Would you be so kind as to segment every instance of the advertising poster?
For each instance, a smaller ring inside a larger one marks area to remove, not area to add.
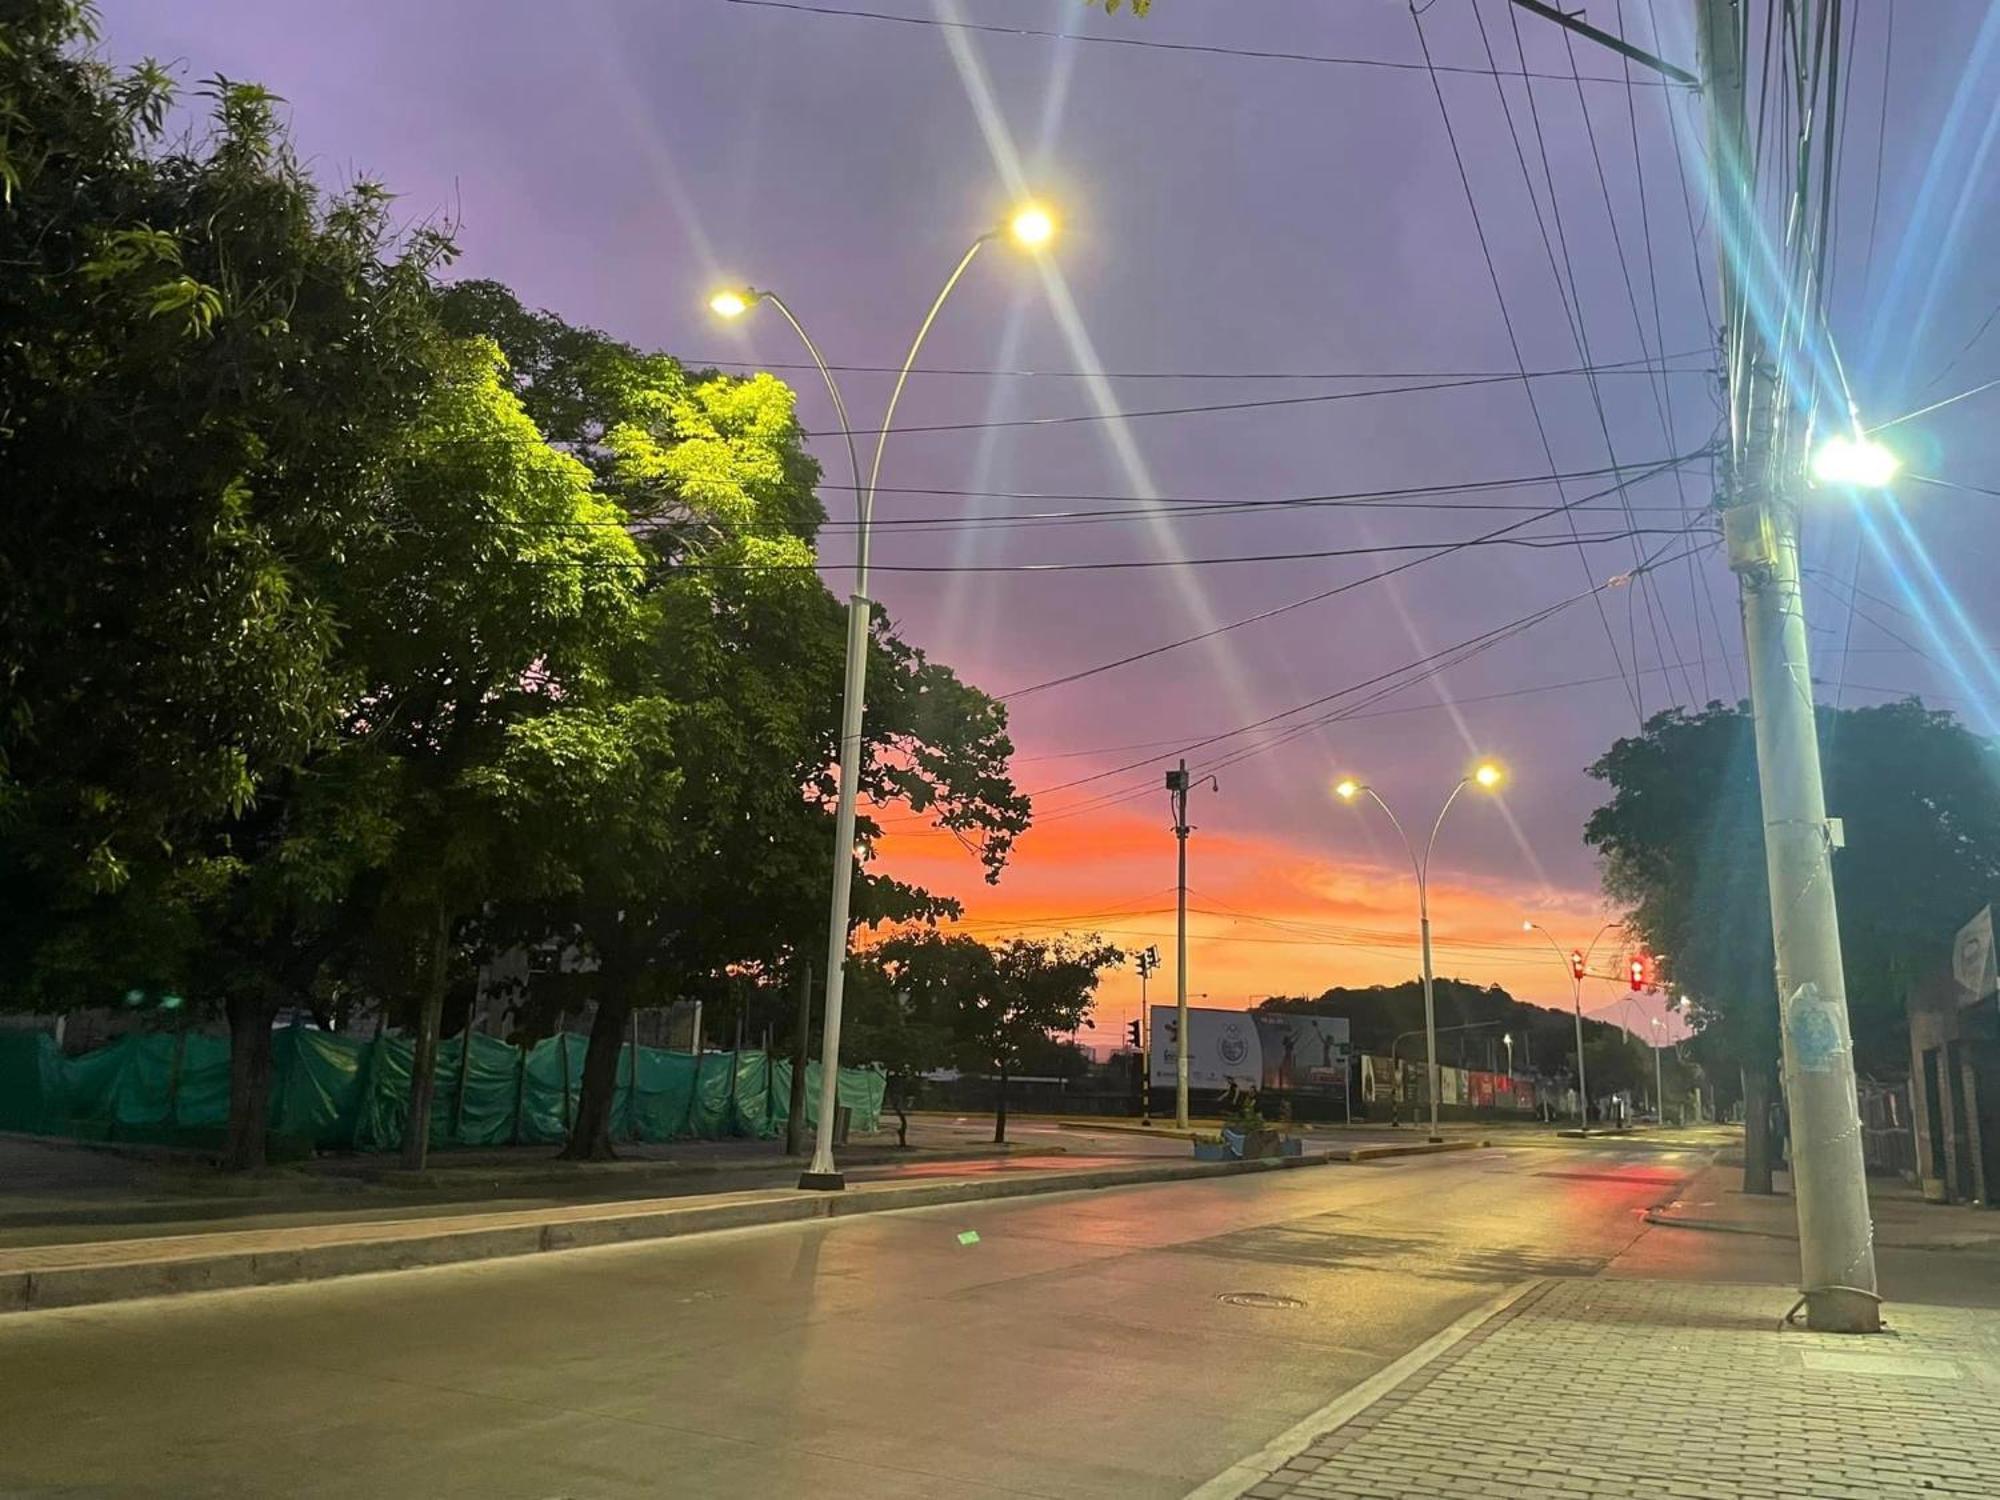
[[[1390,1103],[1398,1098],[1398,1080],[1400,1071],[1397,1060],[1381,1056],[1369,1056],[1364,1059],[1364,1097],[1370,1102]]]
[[[1190,1007],[1189,1084],[1195,1090],[1272,1090],[1340,1096],[1347,1086],[1350,1028],[1347,1018],[1313,1015],[1255,1014],[1243,1011]],[[1151,1082],[1168,1088],[1174,1084],[1179,1040],[1176,1008],[1169,1006],[1152,1007],[1153,1045]]]

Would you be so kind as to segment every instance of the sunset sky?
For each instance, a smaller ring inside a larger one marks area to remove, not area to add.
[[[997,889],[950,839],[892,820],[884,867],[963,897],[978,932],[1092,930],[1166,955],[1153,996],[1171,998],[1174,848],[1161,772],[1182,754],[1221,785],[1193,797],[1190,988],[1214,1005],[1414,974],[1415,891],[1401,846],[1380,813],[1329,796],[1338,773],[1364,775],[1420,839],[1453,781],[1482,754],[1510,768],[1502,795],[1465,794],[1439,837],[1432,893],[1440,972],[1567,1005],[1567,975],[1522,917],[1580,944],[1608,917],[1581,827],[1602,793],[1585,767],[1650,712],[1743,692],[1734,582],[1696,523],[1711,494],[1705,461],[1661,472],[1575,509],[1580,547],[1559,521],[1449,556],[1385,549],[1469,538],[1610,485],[1604,471],[1692,454],[1714,433],[1712,253],[1698,179],[1697,101],[1578,46],[1579,84],[1559,33],[1495,0],[1441,0],[1422,17],[1445,112],[1403,0],[1158,0],[1146,21],[1064,0],[828,0],[838,7],[1186,46],[1127,46],[705,0],[545,4],[112,0],[104,6],[106,51],[264,82],[288,100],[299,145],[324,180],[384,179],[409,218],[457,221],[464,275],[500,278],[529,303],[696,362],[793,365],[801,354],[774,316],[716,327],[703,302],[723,282],[779,288],[836,364],[893,367],[945,272],[1025,182],[1057,209],[1062,235],[1041,266],[995,246],[970,268],[924,355],[910,388],[884,463],[874,591],[912,641],[1008,701],[1037,821]],[[1977,3],[1860,6],[1869,68],[1896,18],[1878,213],[1872,154],[1849,151],[1831,314],[1864,417],[1900,415],[2000,374],[2000,332],[1975,336],[2000,293],[2000,268],[1966,254],[2000,212],[1992,181],[1994,18]],[[1851,507],[1830,503],[1807,522],[1819,694],[1854,706],[1914,691],[1993,730],[1989,497],[1909,483],[1866,543]],[[1899,428],[1916,473],[1995,486],[2000,391]],[[1682,3],[1597,0],[1589,15],[1691,65]],[[1910,617],[1901,581],[1935,574],[1967,610],[1961,641]],[[1353,589],[1076,682],[1020,691],[1352,583]],[[888,380],[861,368],[841,374],[856,427],[878,426]],[[842,449],[820,438],[830,516],[851,518]],[[1204,513],[1184,503],[1358,496],[1371,500]],[[808,429],[835,427],[822,390],[789,368]],[[1135,1012],[1137,975],[1112,977],[1102,1011],[1116,1024]],[[1866,71],[1849,97],[1869,125],[1884,108],[1883,78]],[[852,528],[834,524],[822,552],[842,594]],[[1489,645],[1425,678],[1412,665],[1495,632]],[[1648,555],[1667,559],[1644,582],[1588,593]],[[1598,377],[1513,375],[1648,360]],[[1149,564],[1090,571],[1004,571],[1075,562]]]

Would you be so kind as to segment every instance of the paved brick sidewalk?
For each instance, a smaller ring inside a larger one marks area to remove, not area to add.
[[[1792,1297],[1776,1287],[1579,1279],[1543,1282],[1341,1426],[1317,1439],[1275,1474],[1242,1492],[1259,1500],[1397,1500],[1413,1496],[1504,1495],[1529,1500],[1662,1497],[1692,1500],[2000,1496],[2000,1311],[1893,1305],[1888,1336],[1862,1339],[1776,1328]]]

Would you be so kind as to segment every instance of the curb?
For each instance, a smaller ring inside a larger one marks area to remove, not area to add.
[[[1465,1315],[1276,1437],[1264,1448],[1189,1492],[1183,1500],[1233,1500],[1272,1478],[1293,1459],[1327,1435],[1348,1423],[1545,1283],[1538,1278],[1515,1283],[1494,1298]]]
[[[1350,1148],[1339,1159],[1354,1162],[1404,1156],[1428,1155],[1488,1148],[1492,1145],[1491,1141],[1482,1139],[1402,1144],[1363,1145]]]
[[[1798,1234],[1775,1231],[1721,1221],[1670,1215],[1655,1209],[1646,1211],[1642,1218],[1648,1224],[1700,1232],[1729,1234],[1793,1243],[1798,1241]],[[2000,1245],[2000,1234],[1982,1234],[1948,1241],[1908,1241],[1879,1237],[1873,1242],[1880,1248],[1943,1252],[1978,1250]]]
[[[0,1209],[0,1229],[215,1221],[250,1215],[307,1212],[327,1206],[348,1207],[372,1192],[379,1195],[374,1205],[385,1209],[423,1206],[423,1195],[435,1193],[434,1206],[445,1209],[487,1196],[496,1188],[505,1195],[536,1196],[555,1188],[579,1191],[585,1203],[616,1190],[630,1194],[669,1184],[737,1172],[798,1170],[808,1158],[781,1156],[750,1162],[679,1162],[638,1159],[606,1163],[582,1162],[514,1171],[504,1167],[445,1166],[408,1174],[389,1169],[376,1176],[340,1173],[258,1184],[228,1191],[219,1179],[210,1195],[151,1199],[130,1203],[97,1201],[47,1210]],[[857,1154],[846,1160],[850,1167],[1003,1159],[1012,1154],[1067,1154],[1069,1146],[1008,1146],[917,1148],[889,1155]],[[285,1191],[265,1191],[272,1184]]]
[[[399,1221],[334,1226],[344,1230],[380,1229],[380,1234],[284,1248],[202,1250],[182,1237],[181,1252],[147,1260],[0,1271],[0,1314],[296,1283],[676,1237],[733,1229],[1052,1193],[1083,1191],[1329,1165],[1351,1158],[1327,1152],[1310,1156],[1094,1169],[914,1184],[868,1184],[837,1194],[796,1193],[735,1202],[646,1207],[595,1217],[549,1217],[536,1223],[532,1214],[466,1215],[463,1227],[398,1235]],[[1446,1142],[1442,1147],[1391,1148],[1404,1153],[1471,1148]],[[96,1248],[81,1244],[30,1248],[55,1252]],[[503,1225],[480,1224],[481,1217],[507,1219]],[[144,1242],[112,1242],[127,1247]]]

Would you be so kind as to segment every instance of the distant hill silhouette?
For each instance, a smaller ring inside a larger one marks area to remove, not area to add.
[[[1433,985],[1440,1066],[1504,1069],[1507,1055],[1501,1036],[1512,1033],[1516,1071],[1569,1076],[1573,1070],[1574,1022],[1571,1013],[1516,1000],[1499,985],[1481,986],[1442,976]],[[1273,996],[1254,1008],[1260,1011],[1320,1014],[1349,1018],[1354,1048],[1362,1053],[1387,1056],[1398,1034],[1406,1033],[1395,1055],[1411,1062],[1423,1060],[1423,993],[1420,979],[1399,984],[1329,988],[1317,996]],[[1626,1038],[1622,1028],[1585,1016],[1585,1040],[1593,1056],[1601,1045]]]

